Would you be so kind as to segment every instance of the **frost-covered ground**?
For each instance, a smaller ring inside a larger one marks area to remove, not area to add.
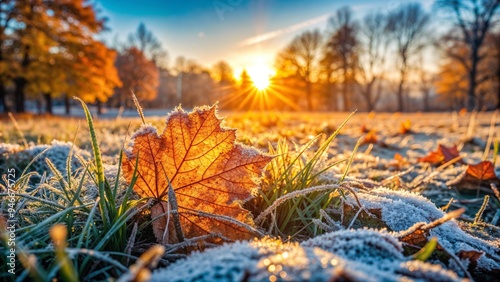
[[[323,220],[324,234],[306,241],[298,242],[269,238],[230,244],[191,255],[153,273],[153,281],[212,281],[216,280],[237,281],[295,281],[300,280],[323,281],[393,281],[401,280],[432,281],[461,281],[470,275],[479,280],[500,279],[500,200],[492,194],[481,218],[482,224],[472,224],[486,194],[446,185],[466,170],[466,163],[475,164],[482,160],[495,160],[494,143],[499,141],[500,116],[492,123],[493,113],[466,114],[450,113],[375,114],[357,113],[348,122],[327,150],[327,158],[330,162],[351,157],[357,142],[361,137],[361,144],[354,155],[346,184],[356,192],[356,198],[350,195],[344,200],[342,210],[330,210],[333,215],[337,212],[340,219]],[[60,171],[65,172],[69,150],[73,150],[84,159],[91,158],[90,139],[85,122],[75,117],[71,119],[53,118],[42,120],[31,118],[17,120],[29,147],[24,144],[22,136],[9,120],[2,120],[0,140],[0,166],[2,170],[12,167],[21,170],[39,153],[47,148],[45,154]],[[245,113],[221,112],[219,116],[226,117],[226,125],[237,129],[238,141],[267,151],[269,144],[276,146],[278,140],[285,138],[290,144],[303,145],[318,135],[323,135],[306,153],[313,154],[320,144],[342,124],[349,113]],[[108,174],[113,176],[120,150],[141,123],[137,118],[113,118],[111,113],[96,121],[97,133]],[[406,254],[413,241],[404,236],[419,233],[407,231],[415,224],[432,222],[446,215],[440,208],[449,204],[448,211],[465,208],[465,212],[459,220],[451,220],[418,235],[425,238],[436,237],[439,245],[434,256],[424,263]],[[438,149],[438,144],[458,148],[463,161],[440,168],[417,160]],[[51,171],[45,162],[39,160],[31,167],[42,177],[50,177]],[[344,172],[348,163],[344,162],[332,167],[328,173],[333,179]],[[162,129],[164,125],[164,116],[149,116],[147,120]],[[402,133],[403,124],[409,122],[409,132]],[[500,175],[500,158],[495,168],[496,175]],[[71,167],[78,167],[79,163],[75,158]],[[86,194],[90,197],[96,192],[89,189]],[[372,135],[369,139],[363,139],[366,134]]]

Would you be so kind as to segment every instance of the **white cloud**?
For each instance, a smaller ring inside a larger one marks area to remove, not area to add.
[[[244,40],[239,44],[242,46],[248,46],[267,41],[282,35],[288,34],[307,27],[320,23],[328,21],[330,14],[325,14],[293,25],[280,29],[261,34],[253,37],[248,38]]]

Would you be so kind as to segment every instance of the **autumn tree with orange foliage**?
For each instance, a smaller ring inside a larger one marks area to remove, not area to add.
[[[6,16],[6,21],[2,23],[1,45],[2,53],[0,60],[2,64],[2,81],[0,93],[4,93],[5,86],[12,83],[15,87],[14,96],[16,112],[24,112],[24,105],[27,94],[34,98],[42,93],[48,105],[47,110],[51,110],[50,104],[52,97],[56,97],[62,94],[78,96],[82,93],[72,93],[68,91],[83,89],[71,86],[79,79],[84,81],[97,91],[91,93],[97,96],[90,99],[86,98],[87,102],[94,100],[99,96],[107,98],[110,92],[101,86],[106,84],[114,87],[120,83],[114,77],[110,77],[98,72],[88,71],[93,68],[97,69],[109,64],[102,61],[112,57],[106,47],[94,39],[94,35],[104,30],[105,19],[98,17],[93,4],[85,0],[63,0],[61,1],[14,1],[2,6],[2,16]],[[87,57],[92,58],[85,66],[86,71],[75,71],[81,68],[76,57]],[[102,76],[97,79],[88,76],[93,74]],[[103,83],[102,79],[110,79]]]
[[[119,77],[122,82],[122,86],[116,90],[115,95],[122,106],[128,107],[132,106],[130,97],[133,92],[139,100],[149,101],[155,99],[157,95],[157,88],[159,84],[159,72],[154,62],[147,59],[143,53],[135,47],[131,47],[119,54],[117,59],[115,65],[118,70]]]

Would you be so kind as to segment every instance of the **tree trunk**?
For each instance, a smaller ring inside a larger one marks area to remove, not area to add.
[[[25,100],[25,95],[24,90],[27,83],[26,79],[22,77],[19,77],[14,80],[15,82],[15,104],[16,112],[19,113],[24,113],[25,111],[25,104],[24,106]]]
[[[430,105],[429,104],[429,99],[430,94],[428,90],[424,90],[423,95],[423,110],[424,112],[428,112],[429,110]]]
[[[498,40],[497,47],[498,51],[497,56],[497,110],[500,110],[500,45],[500,40]],[[499,37],[500,39],[500,34]]]
[[[98,115],[102,115],[102,103],[98,98],[96,102],[97,109],[97,113]]]
[[[65,113],[66,115],[70,115],[71,109],[70,98],[68,94],[66,94],[64,98],[65,108]]]
[[[3,107],[3,112],[5,113],[10,112],[10,109],[6,99],[7,93],[5,86],[1,81],[0,84],[0,103]]]
[[[364,95],[366,100],[367,110],[369,112],[373,111],[374,107],[372,99],[373,92],[372,89],[374,84],[372,80],[371,82],[370,82],[366,84],[365,95]]]
[[[344,81],[343,84],[343,111],[348,111],[350,107],[349,98],[348,89],[348,85],[347,81]]]
[[[401,80],[398,87],[397,96],[397,109],[399,112],[403,112],[404,110],[403,92],[404,88],[404,80]]]
[[[308,111],[312,111],[312,86],[310,81],[306,81],[306,91],[307,107]]]
[[[14,79],[15,83],[15,93],[16,111],[17,113],[21,113],[25,112],[25,88],[28,82],[25,77],[16,77],[18,78]],[[25,48],[21,65],[23,71],[27,71],[26,70],[30,63],[29,56],[30,51],[30,47],[28,44]]]
[[[472,51],[471,58],[471,67],[469,73],[469,86],[467,96],[466,107],[468,111],[472,111],[476,109],[477,105],[476,104],[476,95],[475,95],[477,83],[476,78],[477,80],[477,73],[478,55],[478,51],[475,47]]]
[[[52,101],[52,97],[50,93],[44,93],[43,95],[45,102],[45,112],[52,115],[53,113]]]

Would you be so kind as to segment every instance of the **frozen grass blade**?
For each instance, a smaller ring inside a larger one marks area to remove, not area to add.
[[[96,135],[96,133],[92,117],[88,108],[84,101],[79,98],[74,97],[74,99],[78,100],[81,104],[84,111],[89,128],[89,132],[91,137],[92,148],[94,156],[94,160],[96,167],[97,181],[98,179],[99,186],[104,186],[104,171],[101,154],[99,146]]]
[[[135,93],[132,92],[132,95],[133,101],[137,109],[138,113],[141,118],[143,124],[146,124],[144,115],[142,107],[141,107],[135,94]]]
[[[352,152],[346,167],[344,172],[338,183],[339,184],[343,182],[346,177],[348,173],[353,160],[358,148],[360,145],[364,137],[360,137],[362,138],[359,138]]]
[[[309,159],[306,155],[306,150],[319,140],[321,135],[316,136],[300,148],[294,151],[290,150],[285,139],[279,140],[276,149],[269,145],[269,154],[276,156],[266,167],[258,197],[245,204],[247,208],[251,210],[256,218],[255,222],[266,230],[272,230],[271,234],[278,236],[307,238],[316,234],[318,229],[312,222],[313,219],[320,217],[319,211],[329,205],[332,200],[331,193],[325,191],[329,189],[315,189],[330,184],[328,178],[321,177],[333,167],[346,160],[339,160],[330,164],[325,163],[326,153],[331,144],[354,113],[351,113],[343,122],[329,137],[324,140]]]
[[[473,224],[474,225],[478,224],[480,222],[485,209],[486,209],[487,206],[489,201],[489,195],[486,195],[484,198],[483,202],[475,217]]]
[[[489,130],[488,137],[482,159],[484,161],[488,159],[489,152],[491,145],[493,141],[495,131],[496,123],[496,116],[498,112],[499,111],[495,111],[492,116]]]

